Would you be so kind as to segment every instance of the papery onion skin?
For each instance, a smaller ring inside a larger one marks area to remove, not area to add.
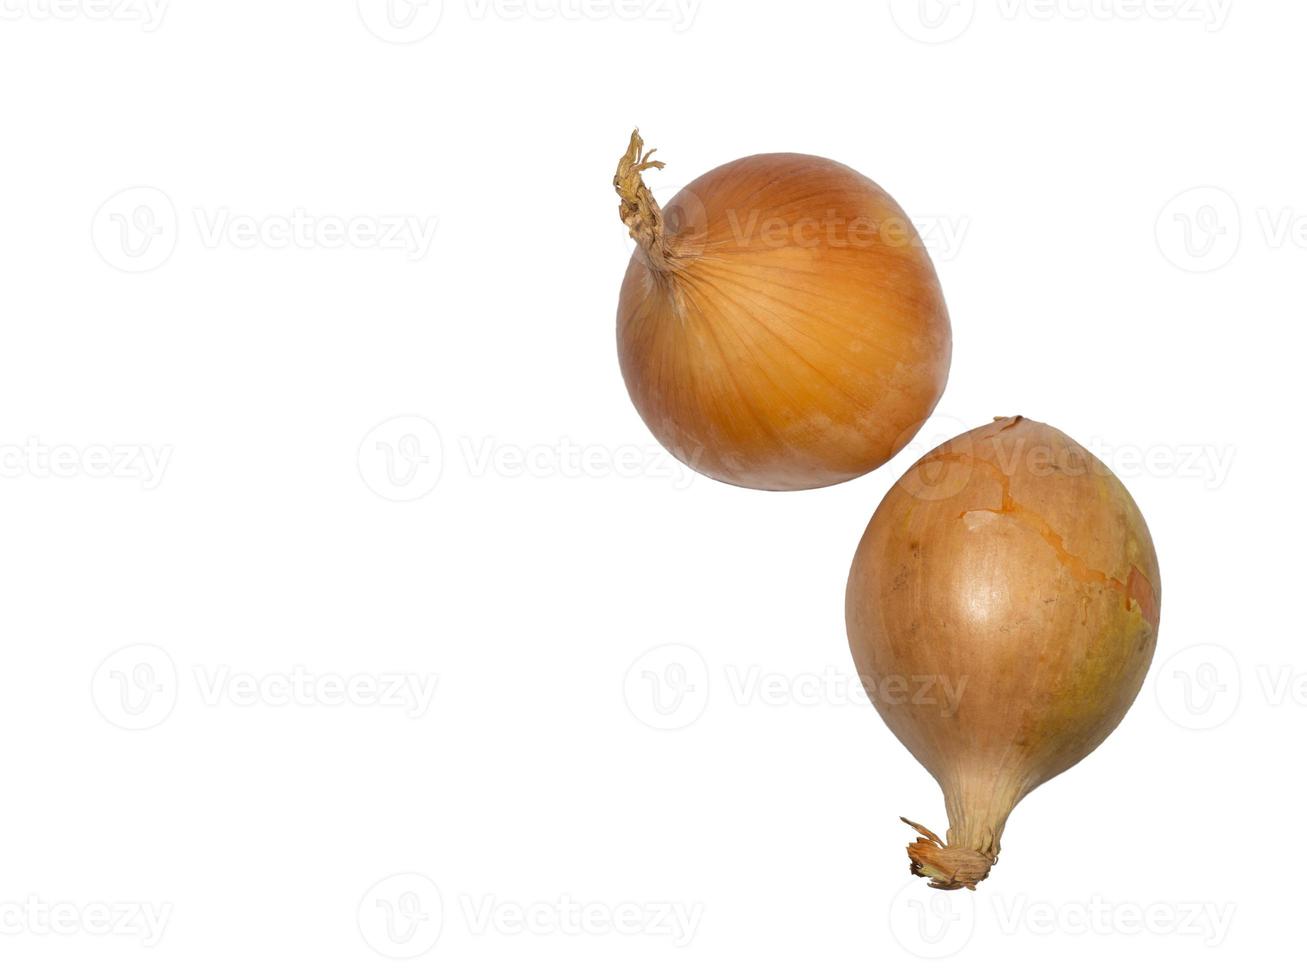
[[[941,785],[950,821],[946,844],[923,827],[911,823],[923,835],[909,849],[913,871],[942,888],[975,887],[996,860],[1007,815],[1028,792],[1084,759],[1117,726],[1140,690],[1155,648],[1162,595],[1157,560],[1145,520],[1122,483],[1093,455],[1051,426],[1018,417],[1001,419],[948,441],[913,465],[887,495],[871,519],[853,560],[846,595],[846,629],[859,673],[886,724]],[[935,691],[954,691],[952,699],[886,698],[896,679],[936,678]]]
[[[933,264],[912,224],[892,198],[865,176],[827,158],[788,153],[760,154],[725,164],[692,181],[660,211],[638,175],[656,164],[635,134],[614,182],[623,200],[621,215],[638,244],[621,288],[617,322],[618,355],[624,380],[638,412],[661,444],[688,466],[717,480],[754,489],[791,490],[833,485],[874,470],[903,447],[927,419],[945,387],[952,349],[949,319]]]

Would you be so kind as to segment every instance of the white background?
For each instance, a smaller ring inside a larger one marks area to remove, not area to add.
[[[0,605],[4,618],[0,734],[7,751],[0,869],[0,973],[14,977],[939,976],[1001,967],[1006,976],[1098,977],[1110,969],[1215,978],[1296,957],[1302,886],[1291,848],[1302,811],[1302,736],[1307,707],[1299,632],[1302,462],[1297,409],[1307,217],[1300,93],[1306,10],[1288,3],[1098,0],[862,4],[643,0],[450,0],[389,21],[383,2],[4,0],[1,6],[3,381],[0,385]],[[871,511],[903,467],[949,435],[1015,412],[1057,425],[1113,465],[1149,519],[1164,573],[1162,636],[1145,690],[1119,730],[1088,760],[1023,801],[1008,826],[1000,866],[974,896],[932,892],[908,875],[900,813],[944,831],[940,792],[855,691],[842,620],[847,563]],[[951,308],[956,352],[938,414],[902,456],[866,478],[822,491],[765,495],[695,477],[657,448],[629,403],[614,359],[614,309],[628,253],[610,175],[635,123],[669,166],[653,180],[661,196],[713,166],[752,152],[793,150],[835,157],[881,182],[924,230]]]

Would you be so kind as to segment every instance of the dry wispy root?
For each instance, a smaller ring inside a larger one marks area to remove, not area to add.
[[[963,888],[974,890],[977,883],[987,878],[990,870],[998,858],[991,859],[974,850],[949,846],[928,828],[902,817],[902,821],[923,835],[906,847],[911,861],[910,869],[913,874],[930,879],[930,887],[948,890]]]

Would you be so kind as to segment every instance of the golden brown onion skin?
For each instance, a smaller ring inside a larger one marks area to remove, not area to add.
[[[637,247],[622,285],[617,321],[617,345],[623,377],[638,412],[662,445],[690,467],[719,481],[757,489],[794,490],[837,484],[875,469],[897,452],[929,417],[945,386],[951,354],[949,319],[934,267],[915,230],[895,201],[875,183],[846,166],[821,157],[783,153],[752,156],[716,168],[690,183],[663,208],[667,227],[665,257]]]
[[[918,461],[889,492],[869,523],[853,561],[846,594],[847,633],[858,670],[885,723],[942,786],[950,825],[945,849],[922,838],[912,847],[913,869],[940,887],[974,886],[997,856],[1006,816],[1026,793],[1082,760],[1117,726],[1139,691],[1155,649],[1161,596],[1157,559],[1144,519],[1124,486],[1098,459],[1055,428],[1018,417],[1001,419],[950,440]],[[911,678],[934,677],[934,704],[920,697],[894,697],[896,679],[905,679],[909,693],[921,690]]]

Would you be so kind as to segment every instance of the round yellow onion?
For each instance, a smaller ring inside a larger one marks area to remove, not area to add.
[[[644,170],[661,167],[635,133],[613,181],[621,198],[620,215],[637,245],[622,286],[617,319],[617,345],[623,377],[638,412],[661,444],[687,465],[718,480],[755,489],[790,490],[832,485],[874,470],[902,448],[929,416],[945,387],[951,352],[950,325],[934,267],[914,227],[891,197],[875,183],[846,166],[820,157],[788,153],[760,154],[724,164],[693,181],[661,209],[641,178]]]
[[[884,722],[942,786],[950,825],[946,840],[907,820],[922,835],[908,849],[914,872],[942,888],[975,887],[996,860],[1008,815],[1025,794],[1084,759],[1117,726],[1140,690],[1155,648],[1160,612],[1160,581],[1157,560],[1146,523],[1128,492],[1104,464],[1057,429],[1019,417],[1005,418],[952,439],[912,465],[873,514],[853,561],[846,594],[847,635],[859,673]]]

